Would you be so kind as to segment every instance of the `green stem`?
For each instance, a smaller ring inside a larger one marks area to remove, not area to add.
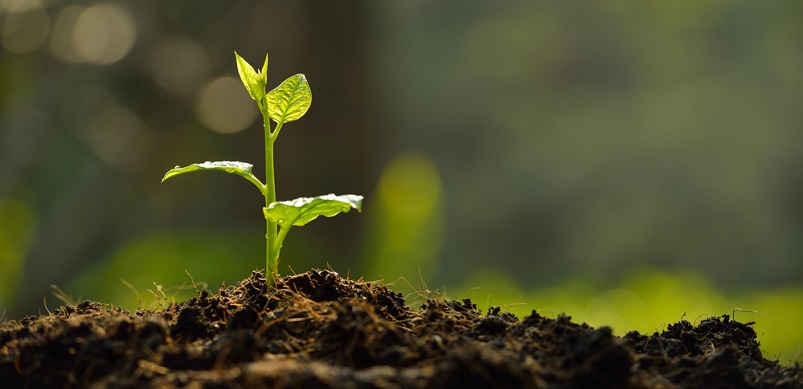
[[[272,203],[276,201],[275,179],[274,173],[273,145],[275,138],[271,130],[271,125],[267,107],[263,111],[263,116],[265,136],[265,156],[266,178],[265,185],[266,187],[265,204],[266,209]],[[269,285],[273,285],[278,274],[278,250],[275,249],[275,244],[277,237],[277,224],[266,218],[266,275]]]
[[[275,140],[278,136],[278,135],[282,128],[284,121],[279,121],[276,127],[271,134],[272,140],[275,141]]]
[[[284,227],[280,227],[278,233],[277,239],[275,244],[277,244],[275,248],[276,252],[280,252],[281,249],[283,244],[283,241],[287,235],[291,226],[292,226],[294,221],[293,222],[287,223]]]

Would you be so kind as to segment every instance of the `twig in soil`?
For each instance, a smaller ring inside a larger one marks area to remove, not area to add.
[[[736,308],[733,309],[731,317],[735,322],[735,312],[737,311],[744,312],[748,312],[756,314],[761,314],[757,311],[753,310],[747,310],[736,307]]]
[[[703,313],[697,316],[692,324],[693,326],[697,326],[700,319],[701,318],[706,318],[712,316],[710,313]]]
[[[196,283],[190,273],[186,270],[185,271],[185,272],[188,276],[190,278],[192,285],[196,292],[200,293],[200,291],[198,287],[199,284]],[[208,288],[208,284],[204,282],[200,283],[202,285],[202,289],[206,289]]]
[[[328,270],[333,272],[337,273],[332,267],[330,263],[327,260],[326,262],[326,266]],[[350,274],[350,268],[347,274],[346,278],[348,278],[348,274]]]
[[[161,285],[154,282],[153,283],[156,287],[157,291],[162,295],[162,299],[160,302],[161,309],[165,309],[166,308],[165,304],[168,299],[162,289],[162,285]],[[147,291],[154,295],[154,296],[158,302],[159,300],[159,296],[153,291],[149,289],[147,289]]]
[[[475,291],[481,289],[479,286],[476,286],[471,288],[465,292],[459,297],[460,299],[469,298],[473,300],[476,300],[476,297],[474,293]],[[467,297],[468,293],[472,293],[471,296]]]
[[[77,300],[80,300],[80,297],[76,300],[71,299],[67,294],[56,285],[53,284],[49,286],[52,290],[55,297],[67,305],[75,306],[78,305]]]
[[[132,284],[122,278],[120,278],[120,282],[125,286],[129,288],[135,294],[137,298],[137,304],[138,310],[142,310],[144,308],[143,306],[143,302],[142,298],[140,294]]]
[[[428,287],[419,267],[419,279],[420,285],[419,289],[414,286],[403,276],[400,277],[392,283],[388,283],[387,285],[392,285],[399,280],[404,281],[413,292],[409,293],[408,297],[412,295],[416,297],[415,299],[407,299],[407,304],[413,306],[418,305],[419,298],[425,302],[429,300],[442,301],[446,301],[447,295],[445,289],[438,291],[433,291],[428,289]]]
[[[265,323],[256,331],[256,335],[257,337],[261,337],[264,333],[266,331],[273,326],[288,319],[284,316],[281,316],[277,318],[272,320]]]
[[[540,315],[545,316],[547,316],[546,312],[548,312],[556,316],[562,312],[561,310],[551,307],[541,307],[533,310]]]
[[[500,306],[505,312],[513,313],[513,309],[511,308],[523,308],[527,306],[527,303],[523,302],[514,302],[516,303],[511,303]]]
[[[170,369],[159,365],[155,363],[142,359],[140,359],[137,363],[139,367],[150,372],[161,375],[166,375],[170,373]]]

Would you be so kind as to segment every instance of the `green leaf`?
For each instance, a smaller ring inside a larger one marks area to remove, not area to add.
[[[253,67],[235,52],[235,54],[238,72],[243,83],[251,98],[256,101],[260,101],[264,95],[264,93],[267,79],[263,82],[261,76],[257,74]],[[267,55],[266,60],[263,70],[267,71]]]
[[[267,208],[263,208],[266,219],[273,221],[283,228],[288,228],[292,226],[302,226],[315,219],[319,216],[331,217],[341,213],[349,212],[353,208],[360,212],[362,204],[363,196],[355,195],[343,195],[337,196],[332,194],[310,198],[304,197],[289,201],[272,202]]]
[[[264,63],[262,68],[259,74],[260,78],[260,81],[263,86],[266,86],[267,84],[268,61],[268,55],[266,52],[266,55]]]
[[[263,184],[251,172],[253,165],[248,163],[233,161],[222,161],[208,162],[192,164],[185,167],[181,167],[177,166],[166,173],[161,182],[163,182],[172,177],[186,173],[198,171],[222,171],[238,175],[248,180],[258,187],[263,194],[266,190]]]
[[[312,101],[312,94],[308,82],[303,74],[296,74],[283,81],[279,86],[272,90],[267,95],[269,114],[270,118],[279,123],[291,122],[299,119],[306,113],[310,106]]]

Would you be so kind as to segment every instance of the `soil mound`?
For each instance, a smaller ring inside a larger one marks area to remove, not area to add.
[[[669,325],[665,331],[647,336],[634,331],[621,338],[613,335],[610,329],[573,323],[568,315],[550,319],[533,312],[522,320],[495,307],[482,314],[471,301],[428,301],[416,311],[405,305],[404,297],[384,286],[345,279],[330,271],[316,270],[280,279],[275,290],[269,290],[265,277],[256,271],[246,280],[213,294],[204,289],[194,298],[159,311],[140,311],[133,313],[88,300],[76,306],[63,306],[51,314],[0,324],[0,381],[2,388],[77,387],[241,388],[264,387],[287,388],[534,388],[614,387],[628,388],[803,388],[803,366],[785,367],[763,358],[751,324],[735,322],[727,315],[706,319],[696,325],[683,321]]]

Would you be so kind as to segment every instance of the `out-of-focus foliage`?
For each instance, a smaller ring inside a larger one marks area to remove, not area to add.
[[[35,218],[28,206],[22,202],[0,198],[0,312],[4,311],[10,306],[20,282],[25,258],[29,250],[35,228]]]
[[[800,107],[803,89],[803,3],[760,3],[748,1],[607,3],[603,2],[386,2],[380,81],[391,107],[386,116],[396,144],[421,148],[441,170],[446,191],[448,231],[444,251],[449,271],[437,275],[453,282],[465,276],[454,267],[483,267],[489,260],[504,267],[520,283],[542,282],[580,272],[614,275],[637,264],[692,267],[727,285],[791,283],[803,282],[803,261],[799,260],[803,244],[803,118]]]
[[[532,287],[525,290],[516,287],[514,282],[494,270],[478,271],[461,286],[448,289],[451,298],[470,298],[485,312],[489,306],[503,306],[505,310],[522,317],[535,310],[540,314],[552,317],[564,312],[577,322],[585,322],[595,327],[610,326],[620,337],[633,329],[646,334],[663,331],[667,325],[683,320],[695,323],[709,316],[732,315],[740,322],[755,322],[754,327],[766,359],[776,359],[785,364],[803,361],[803,331],[799,328],[803,317],[803,287],[787,287],[756,291],[723,292],[714,287],[695,271],[664,272],[649,267],[629,273],[616,283],[577,277],[570,278],[549,287]],[[757,312],[742,312],[735,308]]]
[[[155,231],[130,241],[110,257],[89,268],[62,289],[73,299],[88,298],[98,301],[102,295],[102,301],[133,311],[139,308],[159,308],[161,304],[182,301],[197,294],[193,284],[194,279],[198,290],[206,288],[214,291],[223,285],[221,280],[231,280],[230,284],[245,277],[250,270],[256,270],[263,263],[252,260],[264,258],[263,245],[264,238],[258,229],[228,228],[212,230],[187,230]],[[164,295],[159,292],[156,285],[160,285]]]
[[[441,247],[444,237],[444,210],[441,178],[436,168],[431,161],[420,155],[406,154],[396,158],[387,165],[381,174],[376,192],[369,199],[372,205],[365,214],[368,219],[362,268],[365,270],[358,275],[371,279],[383,279],[387,282],[392,282],[403,277],[418,286],[422,276],[435,274],[438,269]],[[405,284],[397,282],[396,287],[407,288]]]

